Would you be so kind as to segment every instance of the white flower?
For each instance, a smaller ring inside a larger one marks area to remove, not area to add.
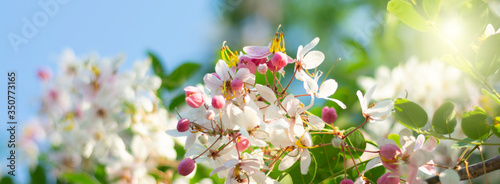
[[[370,107],[369,103],[371,99],[371,95],[372,95],[376,87],[377,86],[374,86],[363,96],[362,92],[358,90],[357,93],[358,99],[359,99],[363,114],[364,117],[368,119],[371,123],[385,119],[390,113],[392,109],[392,102],[391,100],[387,100],[381,101],[376,104],[375,105]]]
[[[215,69],[216,73],[210,74],[206,74],[203,79],[206,86],[210,91],[212,96],[219,95],[223,95],[226,97],[234,97],[234,95],[239,95],[231,87],[231,82],[237,79],[241,80],[245,86],[249,86],[248,84],[254,85],[255,77],[247,68],[243,68],[239,69],[236,73],[231,69],[228,66],[225,61],[219,60],[216,65]]]
[[[493,24],[488,24],[483,34],[483,37],[484,39],[488,37],[499,33],[500,31],[500,30],[499,28],[496,32],[493,26],[491,25]]]
[[[317,67],[323,62],[325,58],[324,54],[320,51],[315,51],[317,50],[309,51],[317,45],[319,41],[319,37],[316,37],[309,43],[304,47],[301,44],[298,48],[297,53],[297,59],[300,64],[301,68],[306,70],[311,69],[313,69]]]
[[[338,83],[333,79],[329,79],[325,80],[318,88],[318,81],[320,76],[321,78],[322,73],[323,72],[319,71],[314,74],[314,78],[313,78],[308,75],[302,70],[297,72],[296,77],[299,81],[300,80],[305,82],[303,84],[306,91],[306,93],[313,95],[318,98],[329,100],[334,102],[338,104],[341,108],[345,109],[346,105],[342,102],[341,101],[336,99],[330,98],[329,97],[335,93],[338,87]]]
[[[283,159],[280,164],[278,169],[281,171],[285,170],[289,168],[300,158],[300,169],[302,174],[304,175],[308,173],[308,170],[311,163],[311,157],[309,152],[308,147],[312,146],[312,139],[309,133],[306,132],[300,133],[300,131],[300,128],[294,129],[298,131],[299,131],[299,132],[294,132],[298,135],[303,135],[296,141],[296,145],[293,150],[288,153]],[[294,126],[298,127],[301,125],[296,125]],[[303,128],[302,126],[302,131],[304,131]]]

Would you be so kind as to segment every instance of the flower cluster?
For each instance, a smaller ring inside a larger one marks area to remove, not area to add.
[[[104,167],[107,176],[107,180],[119,183],[157,183],[153,173],[158,174],[158,167],[176,158],[176,153],[172,152],[174,144],[172,138],[165,134],[168,117],[167,111],[160,104],[156,92],[162,82],[158,77],[149,75],[150,60],[134,63],[132,71],[118,71],[123,58],[105,59],[93,57],[85,59],[76,59],[72,51],[66,51],[62,58],[61,73],[51,80],[51,71],[46,69],[40,71],[38,75],[45,83],[41,110],[40,121],[46,122],[44,132],[50,140],[51,148],[47,153],[49,161],[53,164],[58,177],[67,172],[79,172],[94,173],[98,167]]]
[[[338,85],[334,79],[325,79],[319,83],[322,72],[317,68],[326,58],[321,51],[311,50],[319,43],[319,38],[314,39],[306,45],[298,47],[296,59],[287,55],[284,46],[284,38],[283,31],[278,30],[268,46],[245,46],[242,52],[231,51],[228,46],[224,43],[221,50],[222,59],[217,62],[215,68],[215,73],[206,74],[203,79],[205,84],[199,87],[189,86],[184,89],[186,96],[186,102],[189,106],[188,110],[180,113],[177,129],[166,131],[173,136],[186,136],[185,148],[187,151],[184,159],[178,166],[178,172],[182,175],[188,175],[194,171],[196,164],[204,163],[214,169],[211,174],[216,174],[221,178],[226,177],[226,183],[274,183],[274,179],[268,176],[276,165],[280,171],[286,170],[299,161],[301,174],[307,174],[311,163],[310,149],[322,146],[349,147],[344,141],[352,132],[340,131],[334,124],[338,117],[335,109],[331,107],[323,108],[321,118],[306,111],[314,105],[315,99],[319,98],[332,101],[342,108],[346,108],[345,103],[330,97],[336,92]],[[376,122],[384,119],[392,111],[392,101],[388,100],[370,104],[371,94],[376,90],[374,86],[365,96],[359,90],[357,94],[366,120],[362,125],[368,122]],[[331,144],[313,145],[311,133],[336,135]],[[287,89],[296,78],[304,88],[306,93],[297,95],[287,93]],[[293,75],[288,83],[283,83],[280,79],[284,74],[284,68],[288,66],[293,67]],[[262,83],[255,82],[258,77],[265,78]],[[303,103],[301,98],[304,98],[310,102]]]

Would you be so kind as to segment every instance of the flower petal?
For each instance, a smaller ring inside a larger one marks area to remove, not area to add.
[[[332,101],[338,104],[342,109],[346,109],[346,105],[341,101],[336,99],[330,98],[322,98],[324,99]]]
[[[412,153],[409,159],[411,164],[413,164],[419,167],[423,165],[433,159],[434,157],[431,153],[423,150],[416,150],[416,151]]]
[[[230,71],[228,66],[224,60],[219,60],[216,65],[215,70],[218,76],[219,76],[221,81],[224,81],[228,79],[229,78],[229,74],[228,72]]]
[[[319,98],[326,98],[334,94],[338,87],[338,83],[333,79],[328,79],[323,82],[319,88],[318,97]]]
[[[312,130],[322,130],[324,127],[325,126],[325,122],[320,118],[314,115],[309,115],[311,116],[308,116],[309,123],[312,127]]]
[[[269,51],[269,46],[245,46],[244,48],[243,46],[243,51],[249,56],[257,59],[264,58],[270,55],[271,54]]]
[[[308,170],[311,163],[311,157],[309,153],[308,149],[303,149],[302,153],[301,154],[301,159],[300,163],[301,173],[302,174],[304,175],[308,173]]]
[[[430,136],[425,142],[422,146],[421,150],[422,149],[426,151],[429,151],[430,152],[434,150],[434,149],[437,145],[437,140],[432,136]]]
[[[320,40],[317,36],[316,38],[314,38],[311,42],[306,45],[301,49],[296,52],[298,52],[298,56],[301,56],[296,58],[299,59],[300,59],[308,52],[318,44]],[[300,46],[298,47],[303,47],[301,46]]]
[[[302,61],[303,63],[303,69],[313,69],[317,67],[324,61],[325,57],[323,53],[319,51],[312,51],[308,53],[307,54]]]
[[[293,151],[291,151],[284,157],[279,166],[278,169],[281,171],[285,170],[289,168],[298,160],[299,156],[295,154],[292,153]],[[294,151],[297,150],[299,149],[295,149]]]
[[[256,88],[260,95],[267,101],[272,104],[277,100],[277,99],[273,91],[273,90],[266,86],[264,86],[260,84],[256,84],[255,88]]]

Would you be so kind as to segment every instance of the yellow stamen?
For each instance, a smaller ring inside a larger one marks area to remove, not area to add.
[[[236,66],[239,60],[238,52],[236,51],[232,52],[226,44],[226,41],[224,41],[222,45],[221,51],[221,55],[222,59],[223,60],[227,63],[228,67],[231,67]]]
[[[271,45],[269,51],[270,52],[274,54],[274,53],[278,52],[282,52],[286,54],[285,49],[284,31],[282,26],[280,25],[279,25],[274,37],[272,38],[271,39]],[[281,27],[281,32],[280,30]]]

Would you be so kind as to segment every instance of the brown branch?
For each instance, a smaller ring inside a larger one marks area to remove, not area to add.
[[[467,180],[468,178],[472,179],[481,176],[485,174],[484,171],[487,173],[500,169],[500,155],[496,156],[496,157],[486,160],[484,163],[485,168],[483,168],[483,163],[478,163],[471,165],[468,167],[469,173],[470,175],[467,174],[466,168],[463,168],[458,171],[459,177],[460,175],[460,180]],[[435,176],[425,179],[425,181],[429,184],[436,184],[440,183],[439,178],[439,176]]]

